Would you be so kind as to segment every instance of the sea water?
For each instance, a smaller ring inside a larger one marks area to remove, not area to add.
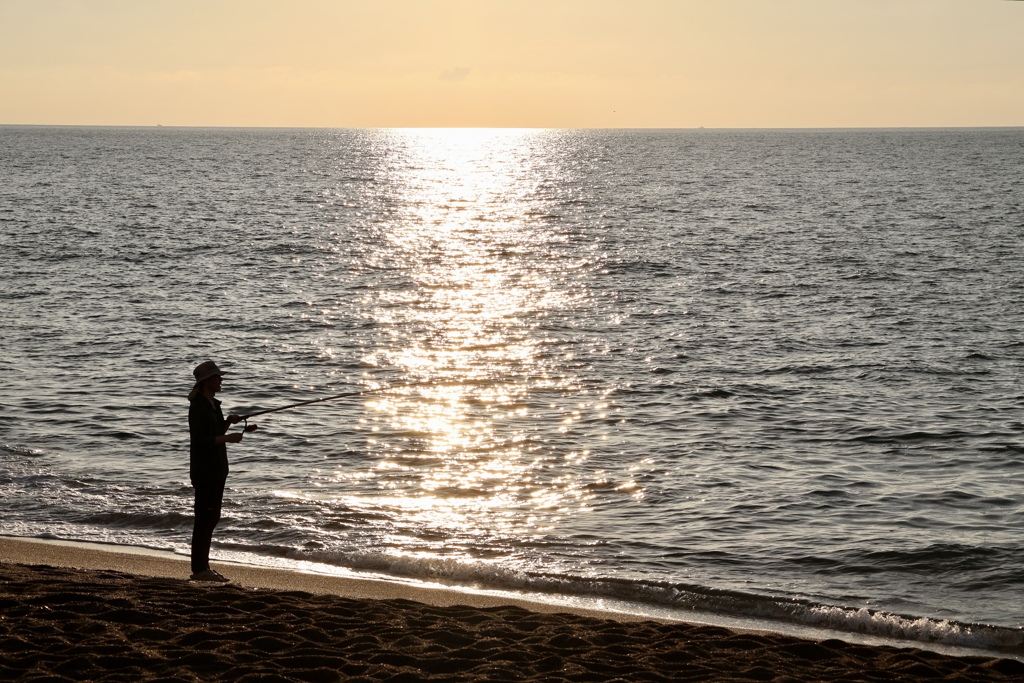
[[[335,394],[361,394],[251,419],[261,429],[228,449],[232,470],[213,558],[327,568],[462,587],[613,601],[661,615],[710,615],[1019,653],[1024,651],[1024,518],[1021,366],[1024,359],[1024,130],[305,130],[0,127],[0,534],[135,545],[187,554],[191,528],[187,413],[192,367],[211,358],[228,371],[221,398],[227,411],[244,414]]]

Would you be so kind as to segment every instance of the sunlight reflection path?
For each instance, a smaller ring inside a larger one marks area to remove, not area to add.
[[[376,480],[379,495],[346,497],[345,504],[393,510],[397,520],[395,548],[412,548],[407,533],[423,539],[437,532],[436,551],[483,547],[471,537],[498,534],[519,538],[543,534],[561,515],[585,510],[593,494],[579,474],[590,450],[568,438],[553,444],[550,435],[567,436],[582,411],[601,411],[606,404],[582,388],[572,345],[543,329],[550,314],[584,304],[587,288],[572,282],[574,263],[555,257],[564,236],[552,228],[539,190],[552,172],[543,132],[496,130],[388,131],[388,188],[395,211],[384,224],[379,246],[369,258],[369,267],[391,274],[390,286],[367,291],[362,307],[378,331],[376,344],[361,361],[374,369],[394,369],[401,383],[433,382],[370,400],[360,427],[367,432],[368,449],[377,456],[372,472],[337,471],[336,481],[343,486],[354,478]]]

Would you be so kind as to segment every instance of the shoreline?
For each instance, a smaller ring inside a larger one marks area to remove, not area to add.
[[[402,581],[332,575],[281,568],[259,566],[213,559],[210,566],[231,578],[231,583],[242,588],[308,592],[315,595],[329,595],[357,599],[397,599],[410,600],[437,607],[460,605],[479,608],[514,606],[540,613],[567,613],[626,622],[669,620],[609,609],[594,609],[501,594],[459,590],[441,585],[433,586]],[[40,565],[98,571],[109,570],[145,577],[181,580],[189,584],[190,567],[188,558],[168,552],[142,548],[86,542],[0,536],[0,561],[26,565]]]
[[[953,656],[911,647],[855,644],[838,639],[803,639],[781,634],[648,619],[637,615],[567,608],[563,606],[367,579],[356,579],[215,562],[234,579],[229,585],[188,582],[188,560],[157,551],[109,550],[56,541],[0,537],[0,680],[186,681],[335,680],[555,681],[712,680],[912,680],[1005,681],[1024,678],[1024,662],[987,655]]]
[[[297,562],[286,566],[270,566],[223,558],[212,558],[211,566],[229,578],[232,586],[256,590],[296,591],[360,600],[408,600],[435,607],[462,606],[481,609],[503,607],[515,607],[541,614],[567,614],[626,623],[651,622],[727,629],[733,632],[763,636],[779,636],[805,641],[840,640],[852,645],[922,650],[953,657],[989,657],[1006,658],[1024,662],[1024,651],[980,647],[910,639],[782,622],[767,618],[736,617],[699,611],[675,610],[614,599],[522,592],[513,590],[476,588],[375,574],[365,574],[330,565]],[[189,580],[190,570],[188,557],[165,550],[90,541],[8,536],[0,535],[0,562],[100,571],[114,571],[135,576],[175,580],[194,586]]]

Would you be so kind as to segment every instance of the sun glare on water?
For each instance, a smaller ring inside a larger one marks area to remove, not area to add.
[[[566,395],[575,394],[580,377],[566,366],[565,343],[543,327],[549,312],[571,307],[584,293],[566,288],[565,263],[549,253],[562,237],[544,219],[543,189],[556,171],[544,149],[549,140],[543,131],[477,130],[401,130],[386,133],[388,201],[395,209],[384,225],[377,248],[369,258],[373,267],[395,275],[391,285],[367,292],[361,308],[378,331],[377,342],[362,359],[368,366],[395,370],[409,387],[367,400],[361,429],[367,433],[367,448],[377,457],[370,472],[337,471],[337,485],[347,489],[354,479],[375,481],[377,492],[345,497],[346,505],[384,510],[421,536],[434,529],[441,535],[506,534],[519,537],[542,533],[563,514],[584,509],[591,494],[576,473],[589,454],[585,447],[551,442],[551,434],[564,435],[579,414],[577,404],[565,409]]]

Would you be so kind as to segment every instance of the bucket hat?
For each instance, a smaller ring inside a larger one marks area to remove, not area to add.
[[[220,370],[214,361],[208,360],[198,365],[193,372],[197,383],[216,375],[222,376],[229,373]]]
[[[207,379],[214,376],[222,376],[228,373],[221,371],[214,361],[209,360],[200,364],[194,369],[193,374],[196,380],[195,384],[189,395],[189,401],[193,400],[198,394],[201,383]]]

